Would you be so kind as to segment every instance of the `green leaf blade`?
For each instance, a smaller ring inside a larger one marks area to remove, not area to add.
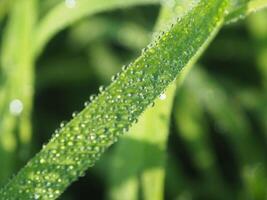
[[[16,3],[12,1],[12,7],[10,4],[10,12],[6,27],[4,30],[3,42],[1,47],[0,68],[0,133],[0,155],[5,161],[2,166],[3,169],[0,174],[0,183],[5,182],[15,169],[15,159],[21,160],[16,154],[18,150],[23,150],[25,153],[22,159],[27,160],[29,155],[29,144],[31,140],[31,125],[30,120],[31,116],[33,91],[32,87],[33,83],[33,63],[32,38],[36,17],[36,13],[35,0],[22,0]],[[21,103],[22,109],[18,114],[10,109],[12,102],[17,102],[16,101]],[[18,160],[17,163],[21,163]]]
[[[0,195],[2,199],[9,199],[10,196],[21,199],[55,199],[66,189],[69,184],[84,174],[88,167],[92,166],[105,150],[119,138],[123,132],[126,132],[131,125],[136,122],[141,113],[163,92],[170,83],[174,81],[177,75],[187,64],[193,62],[192,58],[198,55],[200,49],[205,47],[219,29],[223,23],[225,12],[228,7],[227,1],[215,0],[203,0],[184,17],[175,21],[172,27],[168,30],[145,51],[142,54],[135,62],[131,63],[105,91],[101,90],[101,94],[77,116],[57,132],[51,140],[16,176],[0,191]]]

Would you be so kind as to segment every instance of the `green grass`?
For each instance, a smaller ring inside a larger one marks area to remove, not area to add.
[[[234,21],[266,6],[267,2],[256,0],[252,1],[202,0],[200,1],[191,1],[189,5],[176,2],[172,5],[162,2],[164,8],[158,20],[158,29],[160,30],[136,60],[124,66],[121,72],[112,78],[112,83],[107,87],[100,86],[98,96],[90,96],[90,102],[85,102],[85,108],[78,114],[74,113],[73,118],[67,123],[63,123],[43,149],[27,163],[27,165],[0,190],[0,199],[54,199],[60,196],[70,184],[82,176],[89,167],[93,166],[103,153],[125,133],[129,131],[129,135],[123,138],[121,143],[115,148],[113,165],[110,166],[110,199],[123,199],[123,195],[130,195],[129,199],[138,199],[140,194],[140,187],[144,199],[163,199],[167,141],[171,114],[176,85],[180,86],[186,76],[199,57],[207,47],[224,24]],[[134,0],[125,1],[119,0],[98,2],[90,1],[78,1],[76,8],[70,9],[65,6],[64,2],[60,2],[41,16],[37,14],[37,1],[31,0],[22,0],[11,5],[9,16],[4,32],[1,54],[0,120],[1,140],[0,154],[5,161],[0,178],[5,181],[15,169],[14,160],[19,159],[24,160],[28,157],[31,140],[31,119],[35,61],[53,36],[70,25],[87,16],[106,11],[138,5],[159,3],[155,0],[140,1]],[[257,168],[254,159],[255,154],[262,160],[264,156],[261,149],[250,151],[255,146],[245,119],[236,106],[224,101],[224,96],[219,92],[216,96],[220,98],[214,102],[204,98],[198,86],[207,87],[214,87],[212,80],[205,78],[200,73],[189,82],[194,91],[208,112],[222,124],[218,125],[233,133],[230,140],[238,153],[240,162],[244,167],[243,179],[249,194],[245,193],[241,195],[257,194],[257,189],[250,191],[250,184],[257,179],[264,183],[265,173],[260,170],[254,179],[248,176],[249,170]],[[210,173],[219,184],[214,186],[214,191],[220,190],[223,184],[219,177],[214,161],[207,161],[201,156],[206,155],[210,160],[214,156],[209,149],[204,149],[206,138],[198,139],[193,142],[194,135],[190,139],[190,130],[186,130],[186,123],[190,122],[191,115],[186,120],[182,117],[198,108],[194,107],[192,111],[186,111],[182,114],[177,113],[177,120],[185,131],[184,140],[188,140],[187,144],[198,152],[193,159],[197,167],[202,168],[208,182],[212,184],[213,180],[209,178]],[[23,104],[23,112],[19,118],[11,114],[9,110],[10,102],[15,99],[19,99]],[[107,62],[114,62],[110,53],[105,46],[100,47],[100,52],[106,52]],[[24,151],[22,158],[15,155],[20,150]],[[235,196],[229,188],[226,192],[231,197]],[[155,99],[165,98],[165,94],[168,100],[163,101]],[[117,166],[118,161],[126,164]],[[120,171],[124,171],[120,176],[116,176]],[[211,82],[207,84],[202,79]],[[136,159],[130,159],[134,154]],[[237,115],[231,116],[232,112]],[[155,105],[152,109],[148,107]],[[200,130],[206,128],[196,128]]]

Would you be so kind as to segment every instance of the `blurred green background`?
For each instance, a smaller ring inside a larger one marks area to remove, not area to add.
[[[267,65],[267,11],[250,15],[247,19],[225,26],[186,78],[182,86],[177,89],[172,109],[165,168],[166,176],[164,183],[164,199],[188,200],[193,199],[267,199]],[[54,130],[59,126],[60,122],[69,120],[73,111],[82,109],[82,104],[90,95],[98,92],[99,86],[109,84],[113,75],[121,70],[121,66],[128,63],[139,55],[141,50],[151,41],[153,30],[159,14],[160,7],[156,5],[134,7],[107,12],[83,18],[58,34],[50,41],[36,62],[35,71],[34,97],[31,121],[33,129],[32,142],[25,144],[20,139],[21,126],[25,123],[20,115],[16,116],[12,125],[4,122],[7,118],[6,110],[10,112],[10,102],[5,104],[7,96],[13,87],[15,94],[20,91],[19,84],[15,88],[10,84],[6,84],[7,75],[4,63],[8,53],[5,48],[9,48],[5,43],[11,35],[5,31],[11,17],[12,1],[0,2],[0,10],[1,56],[0,81],[0,132],[2,143],[11,144],[14,139],[19,141],[10,153],[7,149],[1,146],[0,155],[1,186],[28,161],[49,139]],[[122,144],[129,138],[125,138],[112,146],[96,165],[88,171],[86,175],[70,186],[61,198],[65,200],[84,199],[120,199],[127,200],[127,190],[115,191],[132,176],[138,176],[138,170],[132,174],[122,173],[130,168],[135,168],[136,153],[141,145],[146,145],[140,141],[134,141],[128,148],[131,153],[130,163],[121,161],[119,171],[116,167],[118,160],[124,156],[120,149]],[[39,3],[40,16],[45,15],[59,0],[46,0]],[[7,139],[3,130],[9,130],[5,126],[15,126],[12,131],[14,138]],[[16,45],[10,48],[11,56],[10,60],[16,59]],[[147,151],[153,152],[156,160],[158,153],[156,148],[148,145]],[[142,188],[137,188],[136,199],[142,199]],[[153,170],[153,166],[148,163],[142,163],[147,170]],[[119,192],[120,197],[111,195],[114,191]],[[22,75],[23,71],[13,80],[19,80]],[[24,53],[28,51],[28,48],[19,50]],[[18,36],[21,29],[17,29]]]

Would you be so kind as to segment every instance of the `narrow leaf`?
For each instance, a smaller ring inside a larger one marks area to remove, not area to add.
[[[0,96],[0,150],[1,158],[5,160],[1,165],[3,174],[0,175],[1,181],[5,181],[13,171],[15,167],[11,160],[13,160],[19,145],[23,149],[26,154],[22,156],[25,161],[28,157],[27,152],[29,142],[31,139],[31,128],[30,119],[32,103],[33,69],[32,37],[35,18],[35,0],[22,0],[12,4],[10,14],[4,34],[3,44],[2,45],[1,50]]]
[[[215,0],[203,0],[183,18],[175,20],[172,26],[167,30],[145,50],[144,49],[142,55],[125,69],[106,90],[100,88],[101,93],[95,98],[93,98],[91,103],[80,113],[66,125],[62,124],[60,129],[43,149],[0,191],[0,195],[2,199],[8,199],[10,195],[15,199],[54,199],[60,195],[71,182],[75,181],[78,177],[83,175],[85,171],[96,162],[104,151],[112,144],[118,140],[122,133],[127,131],[132,124],[136,122],[141,113],[162,93],[170,83],[174,81],[177,75],[188,63],[192,62],[191,58],[199,54],[199,48],[204,48],[213,37],[223,23],[225,12],[227,8],[227,1]],[[211,36],[207,40],[207,35]]]

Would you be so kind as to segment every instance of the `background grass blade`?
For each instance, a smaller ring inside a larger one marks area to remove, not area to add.
[[[232,7],[231,11],[227,17],[226,18],[226,23],[234,22],[245,17],[246,16],[252,13],[265,8],[267,7],[267,1],[265,0],[232,0],[231,2],[232,4],[231,8]]]
[[[250,124],[246,116],[235,103],[230,100],[226,93],[222,91],[212,78],[207,75],[204,71],[194,70],[188,78],[186,84],[189,91],[193,89],[193,93],[197,95],[199,100],[203,103],[205,110],[216,120],[216,130],[222,138],[226,138],[232,145],[234,155],[237,159],[238,165],[241,169],[240,178],[241,178],[241,182],[246,187],[245,191],[240,192],[239,198],[247,198],[245,197],[257,198],[256,192],[250,188],[250,182],[256,181],[256,178],[260,183],[264,183],[266,179],[266,171],[260,168],[259,165],[266,165],[266,157],[262,146],[258,145],[258,138],[253,133],[251,129]],[[204,95],[204,89],[211,91],[214,93]],[[217,97],[217,101],[212,101],[213,95]],[[250,176],[249,173],[254,170],[254,176]]]
[[[217,156],[211,144],[211,140],[209,132],[209,128],[204,109],[199,101],[200,97],[195,95],[195,92],[187,88],[188,79],[186,79],[185,83],[181,89],[177,91],[174,109],[173,110],[176,129],[175,133],[178,136],[172,136],[178,141],[179,140],[185,145],[188,152],[187,158],[192,164],[192,170],[197,178],[188,178],[191,182],[192,193],[203,198],[208,198],[205,194],[209,194],[209,197],[213,199],[234,199],[236,197],[230,186],[225,182],[223,177],[220,173],[220,167],[216,160]],[[190,72],[189,76],[191,76],[192,72],[200,70],[194,69]],[[204,87],[200,85],[198,89],[202,88]],[[202,95],[206,95],[204,91]]]
[[[80,0],[74,8],[68,8],[64,2],[55,5],[52,10],[48,12],[45,16],[40,19],[39,25],[36,31],[36,43],[35,47],[37,56],[41,52],[44,47],[55,34],[82,18],[96,13],[114,9],[122,8],[132,6],[138,5],[153,4],[157,4],[161,2],[160,0],[114,0],[108,2],[104,0],[98,1],[93,0],[93,1]],[[227,22],[236,21],[246,15],[257,10],[264,8],[267,6],[266,0],[250,0],[252,1],[244,0],[231,0],[232,7],[231,11],[227,17]],[[181,1],[182,4],[186,2]]]
[[[2,0],[0,3],[0,21],[4,18],[7,13],[8,13],[9,9],[11,6],[14,0]]]
[[[80,19],[93,14],[114,9],[123,8],[131,6],[158,3],[158,0],[114,0],[110,1],[102,0],[101,1],[97,0],[89,0],[91,1],[83,0],[79,0],[74,8],[70,8],[66,6],[65,2],[62,2],[54,7],[47,15],[42,18],[36,31],[36,44],[35,48],[37,55],[41,51],[51,38],[57,33],[71,24],[79,20]]]
[[[15,169],[14,160],[23,161],[27,160],[29,155],[29,144],[31,137],[31,115],[33,86],[33,62],[32,41],[33,29],[35,21],[35,0],[23,0],[13,4],[6,28],[1,52],[0,97],[0,151],[1,156],[5,161],[1,165],[2,167],[0,179],[3,184]],[[14,109],[18,103],[20,108],[14,110]],[[20,152],[19,156],[16,152]]]
[[[123,137],[120,143],[116,146],[111,167],[109,171],[110,177],[109,183],[110,187],[110,199],[118,200],[123,199],[127,200],[140,198],[147,199],[164,199],[164,184],[165,174],[166,148],[169,130],[170,118],[175,91],[176,86],[173,83],[172,86],[168,87],[167,91],[161,95],[161,99],[156,101],[155,107],[147,109],[136,125],[132,127],[129,133]],[[174,16],[178,16],[182,17],[194,7],[196,3],[192,1],[190,2],[180,2],[175,5],[167,5],[163,6],[157,25],[156,29],[163,28]],[[182,84],[182,77],[180,74],[179,79],[179,83]],[[187,66],[189,69],[191,66]]]
[[[124,199],[126,200],[143,198],[144,199],[163,199],[164,191],[164,184],[166,152],[166,143],[168,135],[170,113],[172,106],[172,95],[174,95],[175,89],[175,84],[172,85],[165,94],[167,98],[166,100],[157,100],[154,107],[147,109],[144,114],[140,117],[140,121],[130,129],[129,133],[120,142],[116,147],[110,172],[111,179],[109,183],[111,187],[110,195],[110,199]],[[118,172],[122,172],[119,175]]]
[[[71,182],[75,181],[78,177],[83,175],[85,170],[94,164],[107,147],[116,141],[120,135],[128,129],[132,123],[136,122],[138,117],[163,91],[176,77],[183,67],[191,61],[191,58],[198,54],[199,48],[203,48],[208,44],[207,35],[214,35],[222,24],[227,6],[227,1],[207,0],[203,0],[183,18],[177,20],[170,29],[165,32],[146,49],[139,58],[127,67],[105,91],[100,87],[101,94],[89,105],[85,109],[66,125],[62,124],[61,129],[54,136],[48,144],[0,191],[1,198],[5,199],[11,196],[15,198],[26,199],[37,198],[54,199],[60,195]]]

